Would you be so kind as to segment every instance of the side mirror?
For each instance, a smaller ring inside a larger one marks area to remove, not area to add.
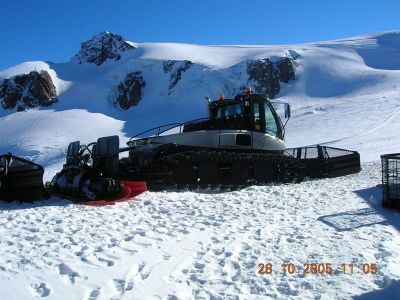
[[[291,117],[291,109],[289,104],[287,103],[285,103],[284,106],[285,114],[285,118],[288,119]]]

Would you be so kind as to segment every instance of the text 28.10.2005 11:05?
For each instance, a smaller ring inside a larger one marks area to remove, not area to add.
[[[284,274],[302,274],[307,275],[316,274],[322,275],[351,274],[376,275],[378,272],[378,267],[376,263],[368,263],[358,264],[348,263],[350,264],[343,263],[336,265],[329,263],[303,263],[302,266],[297,266],[292,263],[286,263],[282,264],[276,269],[272,263],[259,263],[257,273],[259,275],[270,275],[276,272],[280,272]]]

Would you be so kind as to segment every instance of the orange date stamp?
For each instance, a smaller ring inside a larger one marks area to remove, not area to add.
[[[259,263],[258,265],[257,274],[262,276],[267,275],[271,275],[275,273],[292,274],[317,275],[328,275],[349,274],[376,275],[378,272],[378,267],[376,263],[365,263],[359,264],[347,263],[343,263],[335,265],[331,263],[304,263],[299,266],[292,263],[283,263],[279,266],[280,265],[276,266],[271,263]]]

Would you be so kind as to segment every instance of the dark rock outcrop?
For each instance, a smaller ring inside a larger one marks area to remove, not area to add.
[[[292,60],[288,57],[281,57],[275,64],[277,71],[278,69],[279,75],[279,80],[282,82],[286,83],[290,80],[295,79],[295,73],[293,64]]]
[[[113,33],[107,32],[103,32],[93,37],[91,40],[82,43],[81,48],[79,52],[75,57],[78,59],[79,63],[87,62],[88,63],[92,63],[98,65],[102,65],[105,61],[110,60],[118,61],[121,57],[121,53],[131,50],[136,48],[124,40],[122,36]]]
[[[281,57],[277,62],[273,62],[268,58],[262,59],[249,63],[247,67],[247,73],[249,77],[249,82],[255,89],[255,93],[261,93],[266,94],[270,98],[272,98],[279,93],[280,89],[280,82],[286,83],[290,80],[295,78],[295,73],[293,63],[290,57]]]
[[[163,68],[164,73],[168,73],[171,72],[174,66],[177,61],[178,60],[169,60],[165,62],[164,61]]]
[[[17,106],[18,111],[22,111],[31,108],[43,106],[48,106],[58,101],[57,96],[56,89],[50,76],[47,71],[42,70],[41,72],[33,71],[27,74],[18,75],[12,78],[3,80],[3,81],[0,85],[0,100],[1,106],[5,109],[12,109]]]
[[[126,75],[123,81],[117,87],[118,95],[115,101],[116,105],[125,110],[129,109],[129,108],[138,104],[142,97],[142,88],[146,85],[141,72],[131,72]]]
[[[271,98],[280,92],[280,88],[279,79],[279,75],[273,63],[268,59],[262,59],[249,63],[247,67],[247,72],[249,76],[249,81],[254,88],[256,93],[262,93],[266,94]]]
[[[182,73],[183,73],[193,65],[194,63],[188,60],[184,60],[180,66],[174,70],[175,71],[171,74],[169,87],[168,90],[169,90],[168,94],[170,95],[172,92],[172,90],[182,78]],[[169,73],[172,69],[177,63],[177,61],[168,61],[168,62],[164,63],[164,73],[166,69],[167,69]],[[167,67],[166,68],[166,63],[167,63]]]

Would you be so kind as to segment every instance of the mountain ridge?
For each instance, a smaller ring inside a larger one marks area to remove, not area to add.
[[[237,92],[244,86],[250,84],[254,85],[256,91],[265,93],[271,98],[278,94],[281,88],[281,82],[285,83],[295,78],[295,72],[292,55],[294,51],[287,51],[280,57],[274,55],[268,56],[263,55],[260,59],[247,59],[236,64],[220,69],[207,65],[196,63],[190,60],[157,59],[141,58],[141,47],[134,47],[121,36],[110,32],[103,32],[82,43],[79,51],[69,62],[60,64],[54,63],[47,63],[45,67],[40,66],[44,71],[53,70],[56,74],[54,81],[58,79],[65,80],[76,86],[85,84],[96,85],[88,78],[95,77],[99,83],[103,79],[103,84],[107,85],[107,89],[97,101],[102,101],[111,103],[121,109],[126,110],[138,105],[140,100],[148,94],[144,85],[138,84],[131,80],[131,84],[136,86],[126,86],[128,74],[136,73],[141,75],[141,82],[147,82],[156,81],[156,83],[169,81],[167,86],[159,84],[153,90],[158,90],[158,97],[174,98],[175,90],[179,88],[179,82],[185,79],[187,73],[196,72],[195,76],[202,79],[206,76],[211,76],[219,71],[224,70],[230,78],[234,78],[239,73],[247,73],[247,75],[240,79],[230,87],[232,94]],[[16,66],[17,73],[12,68],[0,73],[0,77],[6,78],[2,82],[12,76],[19,76],[23,68]],[[3,100],[3,108],[10,109],[15,108]],[[60,97],[61,106],[67,101]],[[63,73],[64,68],[69,68],[68,74]],[[60,92],[57,87],[57,95],[61,96]],[[126,90],[136,91],[128,94]],[[87,78],[80,77],[80,73]],[[162,81],[159,77],[165,77]]]

